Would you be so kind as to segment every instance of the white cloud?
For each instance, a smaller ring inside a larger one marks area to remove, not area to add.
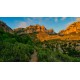
[[[80,17],[78,17],[77,16],[76,21],[80,21]]]
[[[61,20],[65,20],[66,18],[67,17],[62,17]]]
[[[43,23],[42,22],[42,17],[39,17],[38,20],[39,20],[39,24]]]
[[[42,17],[32,17],[30,18],[26,18],[26,21],[28,25],[34,25],[36,21],[37,24],[41,24],[42,22]]]
[[[58,22],[58,18],[56,16],[54,19],[55,22]]]
[[[27,23],[25,22],[19,22],[18,27],[19,28],[23,28],[27,27]]]

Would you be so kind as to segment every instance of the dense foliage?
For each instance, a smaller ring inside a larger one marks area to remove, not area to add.
[[[49,62],[58,61],[56,62],[69,61],[80,61],[80,45],[77,43],[80,43],[80,41],[69,41],[53,40],[41,42],[38,39],[37,41],[35,34],[36,36],[36,33],[32,34],[23,34],[19,35],[15,33],[13,34],[7,33],[3,31],[4,30],[0,28],[0,61],[16,61],[14,62],[21,61],[30,61],[32,57],[30,56],[33,55],[35,51],[37,52],[37,56],[36,56],[40,62],[42,61],[47,62],[45,61]]]
[[[0,33],[0,61],[29,61],[31,57],[30,57],[33,52],[34,52],[34,48],[32,47],[34,47],[33,42],[29,36],[27,35],[22,35],[20,36],[16,34],[5,33],[5,32],[1,30]]]
[[[77,44],[80,43],[80,41],[65,41],[55,40],[51,40],[49,41],[44,41],[43,43],[43,47],[39,48],[38,51],[38,60],[41,61],[46,61],[50,62],[54,61],[59,62],[65,61],[66,62],[79,61],[80,61],[80,45],[79,47]],[[79,50],[77,49],[78,47],[79,49]]]

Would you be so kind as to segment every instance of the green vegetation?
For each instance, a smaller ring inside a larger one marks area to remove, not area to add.
[[[45,41],[43,42],[41,47],[39,47],[37,51],[38,51],[38,61],[40,61],[44,62],[42,61],[47,62],[45,61],[50,62],[54,62],[52,61],[56,62],[54,61],[59,62],[75,62],[76,60],[76,62],[80,61],[80,46],[78,46],[76,45],[80,43],[80,41],[67,41],[55,40],[51,40],[49,41]],[[76,49],[79,48],[79,50]]]
[[[34,48],[33,49],[34,45],[33,47],[33,41],[31,39],[28,35],[20,36],[16,34],[5,33],[3,30],[3,33],[1,29],[0,34],[0,61],[29,61],[31,57],[29,57],[33,54]]]
[[[38,61],[43,62],[63,62],[61,61],[65,62],[80,61],[80,41],[69,41],[53,40],[41,42],[36,38],[36,33],[30,34],[23,34],[19,35],[15,33],[13,34],[9,34],[11,33],[4,32],[4,30],[0,28],[0,61],[2,61],[7,62],[5,61],[14,62],[23,62],[21,61],[27,62],[31,60],[31,55],[34,54],[34,50],[36,50],[37,53]]]

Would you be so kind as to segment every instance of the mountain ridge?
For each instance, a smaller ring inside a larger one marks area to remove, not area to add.
[[[67,26],[65,30],[62,30],[58,33],[64,35],[74,33],[80,33],[80,22],[78,21],[79,22],[74,22],[68,26]]]
[[[31,25],[25,28],[18,28],[14,29],[14,32],[21,32],[19,31],[26,33],[32,33],[36,32],[36,33],[40,32],[44,32],[50,34],[51,34],[55,33],[53,29],[46,29],[45,26],[41,25],[43,26],[37,24],[35,25]]]
[[[80,22],[78,21],[79,22],[74,22],[68,26],[67,26],[65,30],[62,30],[58,33],[54,33],[56,32],[52,29],[46,29],[46,27],[42,25],[42,26],[38,24],[34,25],[31,25],[25,28],[17,28],[13,30],[8,26],[7,25],[7,24],[1,21],[0,22],[0,28],[1,28],[6,32],[12,33],[16,33],[21,35],[22,34],[31,34],[36,33],[36,37],[41,41],[50,40],[54,39],[67,40],[80,40],[80,36],[79,38],[80,34]]]

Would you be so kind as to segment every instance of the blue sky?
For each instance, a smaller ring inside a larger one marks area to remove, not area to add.
[[[12,29],[20,27],[26,27],[30,25],[33,25],[38,24],[43,25],[48,29],[52,28],[52,30],[53,28],[55,32],[59,32],[60,30],[64,29],[71,23],[77,20],[80,20],[80,18],[72,17],[0,17],[0,20],[5,22],[8,26],[12,28]]]

